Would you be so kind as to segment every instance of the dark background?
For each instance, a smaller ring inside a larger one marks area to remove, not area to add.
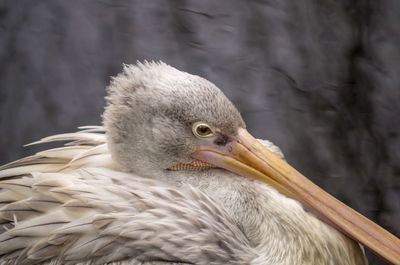
[[[205,77],[221,88],[240,110],[251,132],[258,137],[272,140],[282,148],[289,162],[311,179],[337,197],[397,235],[400,236],[400,118],[400,0],[336,0],[194,1],[135,1],[97,0],[75,1],[58,0],[46,1],[0,0],[0,162],[5,163],[38,151],[38,147],[23,148],[22,145],[52,134],[73,131],[80,125],[100,125],[106,87],[110,76],[122,71],[121,63],[134,63],[138,60],[161,60],[182,70]],[[370,256],[370,264],[385,264],[376,257]]]

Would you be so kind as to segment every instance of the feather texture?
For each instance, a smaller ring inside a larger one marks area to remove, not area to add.
[[[108,89],[107,104],[103,117],[104,127],[87,126],[75,133],[65,133],[44,138],[32,144],[67,141],[64,147],[44,151],[0,167],[0,264],[119,264],[139,264],[143,262],[207,264],[302,265],[310,264],[321,265],[366,265],[365,256],[358,244],[305,211],[299,203],[284,196],[271,187],[220,168],[211,168],[201,171],[181,171],[167,170],[177,165],[193,165],[192,155],[202,146],[212,146],[223,153],[241,142],[239,133],[246,127],[239,112],[216,86],[203,78],[182,72],[161,62],[146,62],[135,65],[124,65],[124,71],[112,79]],[[208,139],[194,137],[192,125],[200,120],[215,127],[214,135]],[[271,150],[282,157],[280,150],[270,142],[262,141]]]
[[[233,264],[249,263],[256,255],[246,237],[227,213],[209,197],[197,189],[187,186],[186,192],[178,191],[159,182],[116,170],[118,166],[111,160],[105,140],[101,127],[92,127],[87,131],[46,137],[35,143],[45,143],[55,141],[73,141],[68,146],[44,151],[30,157],[13,162],[2,167],[0,173],[0,225],[0,264],[75,264],[85,262],[92,264],[102,264],[124,260],[130,264],[139,264],[146,261],[160,260],[162,264],[176,261],[189,263],[193,260],[201,260],[201,264],[221,264],[229,262]]]

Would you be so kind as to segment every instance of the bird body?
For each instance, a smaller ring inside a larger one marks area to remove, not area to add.
[[[130,264],[139,264],[147,262],[202,264],[251,264],[282,265],[303,264],[328,265],[332,264],[355,265],[367,264],[362,247],[357,243],[305,210],[301,204],[263,183],[205,163],[200,168],[190,156],[200,146],[217,146],[228,149],[236,128],[245,125],[239,113],[215,86],[204,79],[184,73],[162,63],[147,63],[134,66],[125,66],[124,72],[113,79],[109,88],[108,104],[104,116],[104,127],[84,127],[80,132],[51,136],[36,142],[69,141],[65,147],[47,150],[0,167],[0,264]],[[280,156],[280,150],[268,141],[259,141]],[[212,138],[207,138],[207,127],[197,121],[207,121],[213,133]],[[177,165],[191,165],[193,170],[170,170]],[[199,136],[197,141],[193,134]]]
[[[143,262],[150,260],[165,260],[201,264],[362,264],[364,258],[359,245],[306,212],[299,203],[280,194],[266,185],[261,186],[250,179],[246,179],[222,169],[216,169],[177,174],[173,170],[159,180],[144,178],[121,170],[111,157],[101,127],[94,127],[84,131],[45,138],[39,143],[63,140],[70,140],[73,145],[41,152],[33,156],[4,166],[0,172],[1,223],[0,250],[3,260],[20,264],[36,264],[50,259],[55,264],[75,264],[79,262],[91,264],[105,264],[112,261]],[[216,176],[213,181],[209,182],[210,176]]]

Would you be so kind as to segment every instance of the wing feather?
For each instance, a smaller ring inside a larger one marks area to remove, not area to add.
[[[96,126],[82,127],[83,131],[46,137],[32,144],[45,143],[56,141],[69,141],[66,146],[40,152],[35,155],[7,164],[0,168],[0,264],[116,264],[120,261],[129,260],[130,264],[141,264],[140,261],[157,260],[187,262],[194,258],[205,261],[199,264],[221,264],[238,260],[250,260],[255,256],[246,237],[227,214],[214,201],[198,190],[188,187],[186,192],[178,191],[157,181],[122,172],[112,160],[107,146],[103,128]],[[224,252],[217,247],[225,242],[231,242],[234,248]],[[198,247],[193,250],[195,240]]]

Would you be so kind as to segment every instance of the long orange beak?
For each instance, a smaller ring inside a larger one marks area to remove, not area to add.
[[[266,183],[275,188],[280,192],[299,201],[307,208],[315,211],[320,218],[337,228],[355,240],[361,243],[391,263],[400,265],[400,240],[384,229],[341,202],[330,195],[309,180],[279,157],[265,147],[241,127],[238,131],[238,139],[229,143],[225,147],[207,146],[200,147],[192,156],[197,159],[217,166],[247,177],[250,177]]]

